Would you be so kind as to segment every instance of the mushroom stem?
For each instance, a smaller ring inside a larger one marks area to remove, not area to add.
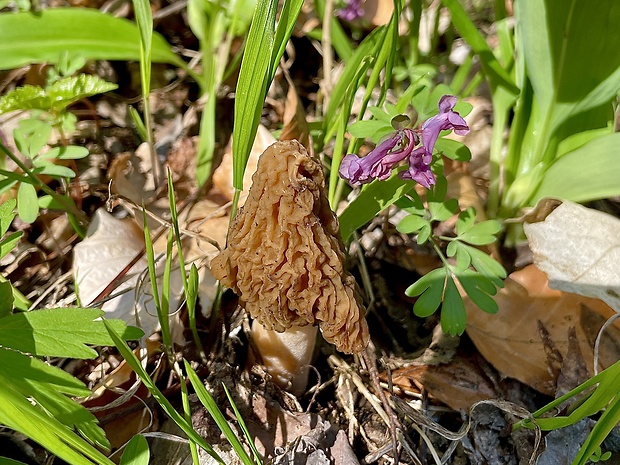
[[[297,326],[287,329],[284,333],[266,329],[263,325],[254,320],[251,330],[252,339],[262,359],[263,364],[275,383],[281,387],[298,396],[305,392],[308,380],[308,376],[313,354],[318,330],[316,326],[309,325],[301,327]]]

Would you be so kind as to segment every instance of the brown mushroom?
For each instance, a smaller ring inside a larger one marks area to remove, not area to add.
[[[211,263],[211,272],[224,285],[233,289],[250,315],[268,329],[282,332],[291,328],[318,324],[324,338],[335,345],[340,352],[358,353],[364,349],[369,339],[365,313],[353,276],[344,267],[345,256],[337,219],[329,206],[325,190],[324,176],[320,163],[309,156],[305,148],[296,141],[284,141],[273,144],[261,155],[246,202],[239,211],[229,231],[227,247]]]

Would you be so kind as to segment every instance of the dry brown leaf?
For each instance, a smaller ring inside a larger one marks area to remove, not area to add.
[[[546,357],[538,327],[540,321],[545,328],[558,351],[566,358],[569,345],[569,327],[575,326],[576,338],[590,374],[593,372],[593,343],[600,328],[606,319],[614,313],[612,309],[599,300],[560,291],[549,288],[546,274],[532,265],[511,274],[496,297],[500,310],[494,316],[481,311],[465,297],[468,318],[467,333],[483,356],[502,374],[520,381],[547,395],[555,395],[556,382],[549,373]],[[600,354],[602,365],[607,366],[620,358],[620,330],[614,327],[606,331]]]
[[[312,157],[313,146],[308,125],[306,119],[306,115],[295,88],[289,77],[289,87],[286,100],[284,104],[283,127],[279,140],[298,140],[309,152]]]
[[[563,202],[547,214],[542,221],[526,222],[524,228],[537,266],[549,275],[550,285],[553,288],[601,299],[620,313],[620,220],[608,214],[567,201]]]
[[[404,392],[416,392],[422,387],[433,397],[455,410],[467,410],[476,402],[483,400],[497,398],[496,393],[493,385],[485,375],[479,364],[473,357],[460,354],[447,364],[436,365],[411,366],[394,371],[392,380],[395,389]]]
[[[242,206],[245,201],[251,183],[251,179],[256,170],[259,156],[271,145],[277,141],[265,126],[259,125],[258,130],[246,167],[243,184],[244,188],[240,197],[239,206]],[[229,201],[233,200],[234,193],[234,188],[232,184],[233,176],[232,139],[226,148],[221,163],[215,171],[213,175],[213,186]]]

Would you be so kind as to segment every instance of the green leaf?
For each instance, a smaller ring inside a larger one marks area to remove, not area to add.
[[[236,434],[229,425],[227,420],[221,411],[212,395],[208,392],[203,383],[187,361],[184,359],[184,365],[189,379],[195,391],[198,398],[214,421],[220,430],[231,445],[241,460],[244,465],[254,465],[254,463],[240,442]]]
[[[423,276],[405,290],[405,294],[410,297],[419,296],[414,305],[414,312],[417,316],[424,317],[430,316],[438,309],[441,304],[446,277],[446,268],[440,268],[430,272]]]
[[[464,332],[466,325],[466,311],[463,301],[455,284],[451,276],[447,275],[441,313],[441,326],[444,333],[452,335],[460,335]]]
[[[39,210],[37,192],[34,185],[24,182],[19,185],[17,199],[17,204],[18,214],[21,220],[26,223],[32,223],[37,219]]]
[[[8,199],[0,205],[0,237],[4,236],[4,235],[8,230],[12,222],[16,215],[15,208],[17,203],[15,199]]]
[[[470,244],[479,246],[483,245],[490,244],[496,241],[496,235],[501,231],[501,222],[494,220],[488,220],[476,224],[472,226],[464,232],[459,234],[458,239],[462,241],[470,243]]]
[[[364,187],[358,196],[351,202],[347,206],[339,216],[340,230],[343,240],[346,242],[354,231],[363,226],[375,217],[379,213],[399,199],[414,188],[415,182],[405,181],[399,178],[395,171],[391,177],[384,181],[374,181]]]
[[[73,464],[113,464],[104,455],[73,432],[73,427],[101,447],[110,448],[102,430],[98,427],[96,418],[86,409],[66,396],[85,396],[90,394],[89,390],[78,380],[62,370],[48,365],[41,361],[12,350],[0,348],[0,423],[26,435],[59,457]]]
[[[84,158],[90,154],[87,148],[79,146],[61,146],[52,148],[48,151],[40,155],[40,158],[53,159],[59,159],[63,160],[70,159],[80,159]]]
[[[2,281],[4,282],[0,282],[0,319],[6,317],[12,313],[14,301],[13,290],[11,283],[7,281]]]
[[[462,162],[466,162],[471,160],[471,152],[469,148],[464,144],[460,142],[442,137],[437,140],[434,150],[453,160]]]
[[[445,221],[453,216],[458,210],[458,201],[455,199],[450,199],[442,202],[438,202],[430,201],[428,203],[429,212],[430,211],[432,220],[437,221]]]
[[[0,345],[39,356],[49,356],[79,358],[93,358],[97,356],[97,352],[85,344],[100,345],[112,345],[113,343],[101,321],[92,321],[105,314],[102,310],[82,308],[57,308],[18,313],[0,319]],[[121,320],[110,320],[109,324],[122,334],[125,339],[139,339],[142,335],[142,331],[137,328],[129,327]]]
[[[18,149],[21,153],[29,158],[34,158],[42,149],[47,143],[50,137],[52,130],[52,126],[48,122],[33,118],[20,121],[18,127],[13,132],[15,142]],[[31,86],[22,87],[23,93],[27,93]],[[0,101],[0,105],[4,102]],[[3,112],[0,109],[0,114]]]
[[[526,66],[539,106],[540,115],[545,115],[551,130],[568,118],[612,100],[620,87],[620,56],[616,53],[620,45],[620,30],[615,26],[620,20],[620,4],[614,0],[600,0],[594,9],[589,3],[576,0],[526,0],[520,2],[517,9],[518,36],[522,42]],[[543,130],[540,136],[545,137],[550,134]]]
[[[494,283],[480,274],[471,270],[465,270],[463,271],[457,272],[457,279],[471,300],[482,310],[488,313],[494,314],[499,310],[498,305],[491,296],[496,294],[497,289]]]
[[[458,235],[460,235],[465,233],[474,226],[476,218],[476,212],[473,207],[469,207],[460,213],[456,223],[456,231]]]
[[[146,438],[143,436],[138,434],[133,437],[126,446],[121,457],[120,465],[149,465],[150,454],[149,447]]]
[[[233,144],[233,186],[239,191],[243,189],[243,177],[252,145],[255,137],[267,89],[272,64],[270,63],[274,47],[274,31],[277,7],[277,0],[265,0],[257,3],[247,39],[240,70],[237,86],[234,111]]]
[[[44,174],[55,177],[66,178],[72,178],[76,176],[75,172],[69,168],[61,165],[58,165],[43,158],[39,158],[34,160],[33,165],[38,168],[37,173],[40,174]]]
[[[472,266],[485,277],[492,281],[497,287],[503,287],[503,279],[505,279],[507,275],[506,271],[501,264],[484,252],[477,249],[471,246],[462,243],[458,246],[469,254],[471,258]]]
[[[557,197],[576,202],[583,202],[620,195],[620,158],[617,152],[620,141],[620,133],[613,133],[595,139],[558,159],[550,166],[530,202],[532,206],[541,198],[550,196]]]
[[[133,352],[115,331],[108,321],[102,320],[119,351],[127,363],[133,370],[160,405],[166,414],[180,427],[190,440],[194,442],[201,447],[219,463],[225,464],[219,456],[213,449],[193,428],[174,408],[168,400],[157,387]]]
[[[56,63],[60,60],[64,51],[69,50],[90,60],[132,60],[136,61],[140,59],[140,42],[138,29],[133,22],[103,13],[96,9],[82,8],[57,8],[43,10],[36,13],[0,13],[0,29],[3,39],[3,49],[0,55],[0,68],[4,70],[18,68],[28,64],[49,62]],[[181,59],[173,53],[170,46],[161,35],[154,33],[152,44],[152,62],[169,63],[177,66],[186,67]]]
[[[420,245],[428,241],[432,233],[432,229],[430,223],[424,225],[419,232],[417,238],[417,243]]]
[[[64,78],[55,82],[47,89],[37,86],[27,85],[15,88],[0,98],[0,114],[16,110],[27,110],[34,109],[59,112],[78,100],[118,88],[117,84],[109,83],[94,75],[81,74],[76,76]],[[48,142],[49,134],[42,143]]]
[[[408,215],[401,220],[397,225],[397,229],[400,233],[407,234],[415,233],[430,223],[425,218],[415,215]]]

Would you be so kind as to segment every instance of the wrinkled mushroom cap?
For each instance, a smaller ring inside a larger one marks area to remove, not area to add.
[[[353,276],[346,271],[344,264],[345,257],[337,220],[330,208],[327,199],[322,168],[297,141],[284,141],[273,144],[261,155],[245,205],[238,213],[229,232],[227,248],[211,261],[211,273],[226,286],[232,288],[250,315],[267,328],[280,332],[292,327],[318,324],[324,338],[335,345],[340,352],[357,353],[364,349],[369,339],[365,313]]]

